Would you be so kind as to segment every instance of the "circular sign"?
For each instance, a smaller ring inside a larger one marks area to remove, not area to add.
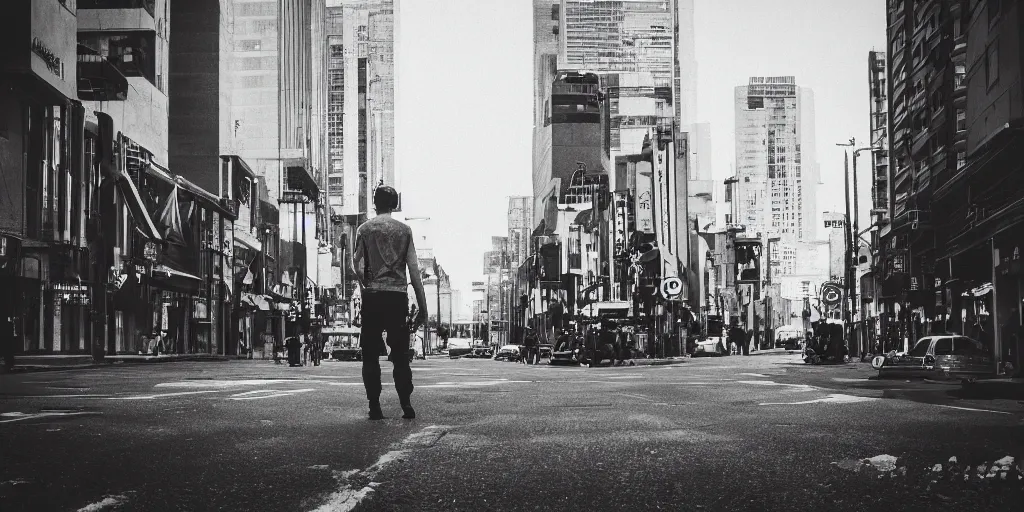
[[[877,370],[881,368],[885,360],[885,356],[875,356],[872,360],[871,364],[872,368]]]
[[[683,284],[682,280],[677,277],[669,277],[662,280],[660,288],[660,292],[664,298],[669,299],[676,297],[682,292]]]
[[[839,285],[832,283],[826,283],[822,285],[821,294],[821,299],[824,304],[828,306],[834,306],[839,304],[842,300],[843,292]]]

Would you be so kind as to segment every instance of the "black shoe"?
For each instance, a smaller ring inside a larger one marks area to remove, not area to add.
[[[369,420],[380,420],[385,419],[380,404],[377,404],[371,404],[369,410]]]
[[[403,405],[402,407],[403,413],[402,419],[413,419],[416,417],[414,409],[411,405]]]

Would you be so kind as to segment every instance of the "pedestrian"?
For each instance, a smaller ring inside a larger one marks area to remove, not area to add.
[[[275,364],[281,364],[281,355],[284,350],[284,346],[282,342],[277,335],[274,335],[273,344],[273,356]]]
[[[411,228],[390,215],[398,207],[399,197],[395,188],[382,185],[373,192],[373,203],[377,216],[363,223],[357,230],[353,256],[353,271],[362,286],[362,324],[360,338],[362,353],[362,377],[369,405],[369,420],[379,420],[384,418],[380,402],[382,389],[379,357],[391,350],[388,358],[393,364],[393,377],[405,420],[415,418],[415,412],[411,404],[411,395],[414,389],[409,355],[410,337],[426,320],[427,306]],[[410,279],[416,296],[418,311],[411,326],[407,318],[409,302],[407,289]]]
[[[292,336],[287,339],[285,346],[287,350],[288,363],[290,367],[295,367],[302,366],[301,359],[301,352],[302,344],[298,336]]]

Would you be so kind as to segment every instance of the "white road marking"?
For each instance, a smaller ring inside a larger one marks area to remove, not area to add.
[[[618,393],[619,395],[633,398],[638,399],[645,400],[649,402],[653,402],[654,400],[644,396],[626,393]]]
[[[37,398],[103,398],[113,396],[108,394],[65,394],[63,395],[24,395],[9,397],[10,398],[36,399]]]
[[[339,483],[339,489],[330,495],[322,506],[316,508],[314,512],[348,512],[357,507],[366,497],[372,493],[379,484],[373,480],[383,470],[393,464],[406,459],[413,448],[422,448],[431,446],[447,433],[444,426],[429,426],[419,432],[410,435],[401,443],[393,449],[380,457],[374,464],[362,471],[335,472],[335,476]],[[354,481],[357,479],[363,481],[369,481],[366,485],[357,489],[358,484]]]
[[[817,389],[816,387],[808,385],[801,384],[797,384],[777,383],[773,381],[737,381],[738,383],[743,384],[753,385],[770,386],[776,386],[791,387],[797,389],[801,391],[809,391]]]
[[[112,496],[107,496],[101,501],[90,504],[77,510],[79,512],[97,512],[108,509],[121,506],[127,499],[127,497],[123,495],[110,495]]]
[[[199,394],[212,393],[219,392],[215,390],[205,390],[201,391],[193,391],[183,392],[167,393],[151,395],[117,397],[106,398],[109,400],[152,400],[156,399]]]
[[[418,388],[430,388],[434,389],[441,388],[454,388],[475,387],[492,386],[502,384],[525,383],[531,383],[535,381],[515,380],[508,380],[503,379],[499,380],[476,381],[456,382],[442,382],[434,384],[420,385],[415,386]]]
[[[0,417],[11,418],[0,420],[0,423],[8,423],[45,417],[62,416],[72,416],[83,415],[100,414],[97,412],[90,412],[80,411],[76,412],[64,411],[50,411],[46,412],[34,413],[10,412],[0,414]]]
[[[620,376],[615,376],[607,377],[610,379],[638,379],[645,378],[645,376],[643,375],[624,375]]]
[[[864,397],[840,394],[831,394],[823,398],[797,402],[777,403],[761,403],[758,405],[800,405],[818,403],[841,403],[841,404],[865,402],[878,400],[880,398]]]
[[[250,380],[201,380],[189,381],[169,382],[156,384],[155,387],[162,388],[224,388],[240,386],[250,386],[269,385],[292,382],[296,382],[295,380],[281,379],[252,379]]]
[[[763,374],[755,373],[739,373],[738,375],[748,376],[764,378],[767,378],[768,376]]]
[[[289,390],[258,390],[240,393],[231,396],[227,399],[234,400],[248,400],[274,398],[294,395],[307,392],[316,391],[312,388],[305,388],[307,389]]]
[[[1010,412],[991,410],[972,408],[956,406],[945,405],[937,404],[930,404],[938,407],[947,408],[967,411],[980,412],[985,412],[1010,415]]]

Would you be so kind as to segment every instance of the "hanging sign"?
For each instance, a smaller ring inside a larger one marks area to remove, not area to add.
[[[842,300],[843,294],[843,290],[838,284],[830,282],[822,285],[821,292],[821,302],[827,306],[837,306]]]
[[[91,290],[88,285],[59,283],[51,283],[48,288],[53,292],[55,301],[67,305],[79,305],[86,306],[91,305]]]

